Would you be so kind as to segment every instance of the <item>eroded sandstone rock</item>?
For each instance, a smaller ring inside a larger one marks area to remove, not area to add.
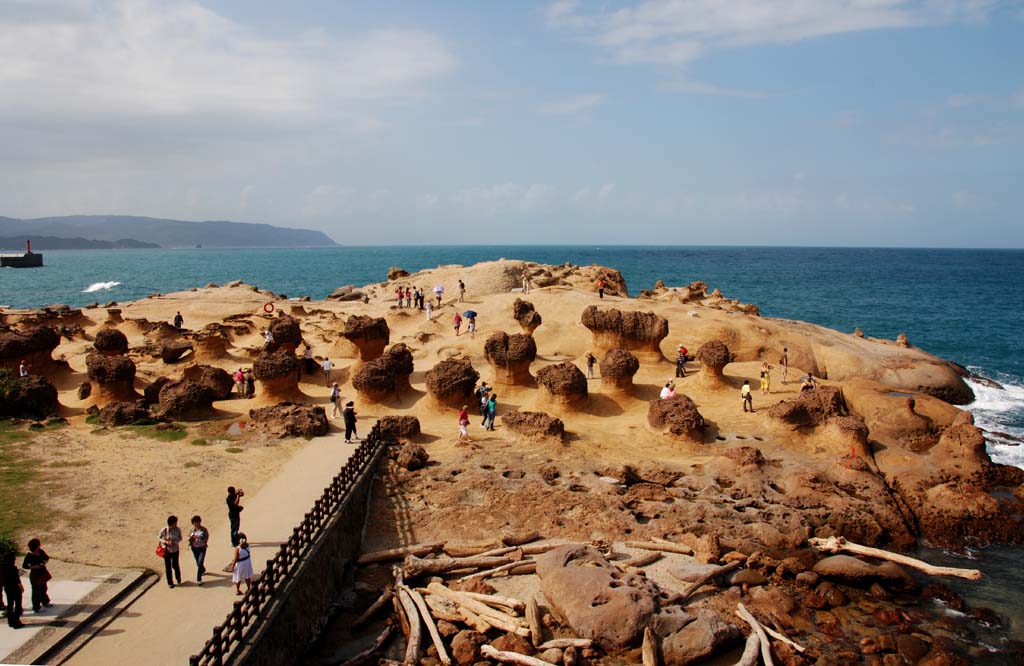
[[[575,364],[568,361],[544,367],[537,374],[537,380],[554,403],[561,406],[576,408],[585,403],[588,397],[588,385],[586,377]]]
[[[45,326],[36,326],[24,332],[12,330],[0,331],[0,368],[5,368],[16,371],[21,362],[25,361],[34,372],[42,372],[51,369],[56,363],[52,357],[52,352],[60,343],[60,337],[55,329]]]
[[[357,391],[361,400],[368,402],[385,402],[411,390],[409,378],[415,368],[412,353],[404,343],[397,343],[390,347],[384,355],[362,364],[353,376],[352,385]]]
[[[404,415],[385,415],[379,421],[381,438],[390,441],[405,441],[413,439],[420,435],[421,431],[420,423],[418,418],[414,416]]]
[[[701,365],[700,381],[709,388],[723,388],[727,386],[724,377],[724,367],[731,362],[732,356],[727,345],[723,342],[715,340],[704,343],[698,350],[695,356]]]
[[[375,318],[367,316],[352,315],[347,319],[341,336],[355,346],[358,351],[360,362],[366,362],[380,357],[387,346],[390,338],[390,330],[386,320],[382,317]]]
[[[639,369],[640,363],[636,356],[624,349],[611,349],[604,354],[600,361],[600,369],[602,386],[617,390],[627,390],[633,387],[633,377]]]
[[[110,402],[133,402],[139,398],[134,388],[134,382],[136,371],[135,363],[126,356],[108,356],[95,352],[88,355],[86,362],[88,378],[96,388],[93,392],[95,405],[102,406]]]
[[[127,354],[129,347],[127,337],[120,331],[114,328],[104,328],[96,333],[93,347],[100,353],[111,356]]]
[[[4,370],[0,370],[0,418],[26,418],[41,419],[56,413],[59,406],[57,390],[46,378],[36,375],[19,378]]]
[[[536,311],[532,302],[527,301],[517,298],[513,304],[513,316],[526,334],[531,335],[542,323],[542,316]]]
[[[603,310],[595,306],[590,306],[584,310],[581,319],[583,325],[591,331],[593,338],[593,347],[599,356],[612,349],[626,349],[645,359],[654,361],[663,359],[660,348],[660,341],[668,335],[669,327],[666,319],[652,312],[623,311],[615,309]]]
[[[469,359],[456,358],[444,359],[426,373],[426,384],[429,394],[438,402],[458,409],[463,405],[472,403],[474,389],[479,378],[479,374],[473,367]]]
[[[534,379],[530,373],[530,366],[536,358],[537,352],[536,344],[532,336],[527,334],[517,334],[509,335],[503,332],[497,332],[488,337],[484,346],[484,355],[491,367],[494,383],[506,385],[531,386],[534,384]]]
[[[261,399],[271,402],[292,402],[300,400],[304,397],[298,389],[298,384],[300,365],[299,361],[294,354],[285,350],[280,350],[272,353],[263,353],[253,362],[253,374],[260,387],[259,394]]]
[[[674,436],[693,442],[701,442],[703,435],[704,419],[693,400],[682,393],[670,398],[651,400],[648,412],[648,424],[656,430],[668,432]]]
[[[516,411],[503,415],[502,424],[515,434],[533,440],[543,440],[548,439],[562,442],[566,436],[564,422],[557,418],[542,412]]]
[[[250,428],[280,437],[299,437],[308,438],[327,435],[329,431],[328,421],[324,407],[317,405],[307,405],[286,402],[276,405],[253,409],[249,411],[249,422]]]

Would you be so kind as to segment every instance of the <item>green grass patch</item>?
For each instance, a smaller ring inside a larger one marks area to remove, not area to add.
[[[179,441],[187,437],[188,433],[185,428],[176,424],[172,424],[171,428],[159,428],[155,425],[135,425],[127,426],[128,430],[138,435],[149,438],[168,442],[175,441]]]
[[[85,421],[87,424],[94,425],[99,425],[104,424],[98,412],[94,413],[86,416]]]
[[[228,447],[224,450],[229,453],[242,453],[244,449],[237,447]]]
[[[38,480],[39,462],[32,458],[33,433],[9,421],[0,421],[0,534],[9,536],[37,525],[45,524],[51,515],[38,501],[39,494],[47,492],[46,487],[37,487],[32,483]]]
[[[191,444],[194,446],[211,446],[211,443],[207,439],[203,438],[199,438],[192,440]]]

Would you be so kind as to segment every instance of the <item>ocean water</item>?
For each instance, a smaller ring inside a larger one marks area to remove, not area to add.
[[[821,248],[531,246],[391,246],[294,249],[60,251],[46,252],[44,269],[0,269],[0,304],[24,308],[59,303],[79,306],[94,302],[127,301],[151,294],[239,280],[294,297],[322,298],[341,285],[384,281],[388,268],[396,265],[412,272],[442,264],[469,264],[505,257],[548,263],[602,264],[622,271],[633,296],[659,279],[672,287],[702,279],[728,296],[759,305],[763,316],[801,319],[845,331],[859,327],[869,336],[892,339],[903,331],[913,344],[965,366],[1000,385],[972,382],[977,399],[970,407],[979,425],[989,431],[989,451],[995,461],[1024,466],[1024,409],[1024,358],[1021,353],[1024,327],[1024,292],[1019,283],[1024,273],[1024,250],[988,250]],[[991,577],[972,591],[962,590],[972,602],[988,604],[1010,618],[1009,636],[1024,638],[1024,616],[1019,597],[1021,549],[1010,548],[972,554],[976,562],[960,562],[961,566],[981,566]],[[961,556],[946,554],[954,564]]]

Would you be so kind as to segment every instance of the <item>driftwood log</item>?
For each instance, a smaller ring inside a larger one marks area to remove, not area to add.
[[[518,546],[542,539],[542,535],[536,532],[529,532],[531,533],[517,534],[506,534],[501,537],[502,542],[507,546]]]
[[[554,648],[564,649],[572,647],[581,649],[590,648],[593,644],[593,640],[585,638],[557,638],[545,642],[537,646],[538,650],[544,650]]]
[[[423,598],[430,609],[432,616],[438,620],[443,620],[451,622],[465,622],[466,618],[455,603],[441,596],[428,594]]]
[[[530,632],[531,641],[535,648],[541,645],[543,638],[543,626],[539,606],[534,596],[530,596],[526,604],[525,614]]]
[[[499,557],[480,557],[423,559],[411,554],[406,556],[402,566],[403,574],[406,578],[414,578],[425,575],[437,575],[461,569],[483,569],[502,565],[521,560],[521,555],[517,557],[518,553],[512,553]]]
[[[980,570],[937,566],[932,565],[917,559],[883,550],[848,542],[844,537],[829,537],[827,538],[809,538],[808,543],[816,550],[833,553],[845,552],[885,560],[916,569],[926,574],[940,576],[953,576],[973,580],[979,580],[984,576]]]
[[[753,631],[757,636],[759,641],[761,656],[764,662],[765,666],[775,666],[771,655],[770,642],[764,628],[749,611],[745,608],[743,604],[739,603],[736,610],[736,614],[750,625]]]
[[[506,609],[514,616],[524,611],[526,603],[516,598],[499,595],[486,594],[464,591],[458,591],[464,596],[494,607],[498,607],[499,610]]]
[[[434,581],[425,589],[430,593],[442,596],[456,603],[459,607],[461,612],[468,610],[485,622],[498,629],[507,632],[515,633],[520,636],[529,637],[529,630],[520,624],[516,618],[466,596],[462,593],[446,587]]]
[[[481,655],[505,663],[515,664],[518,666],[552,666],[550,662],[534,657],[513,652],[505,651],[501,651],[488,644],[481,645]]]
[[[627,541],[623,545],[632,548],[689,555],[693,554],[693,549],[685,545],[666,541],[651,542]]]
[[[352,623],[352,627],[359,627],[368,620],[385,605],[392,600],[393,590],[389,585],[376,601]]]
[[[620,561],[611,562],[621,570],[625,570],[631,568],[641,568],[649,565],[661,559],[664,554],[660,551],[652,551]]]
[[[738,568],[742,563],[739,561],[733,561],[709,571],[701,576],[686,588],[679,597],[678,602],[687,601],[697,590],[710,580]]]
[[[747,639],[744,650],[739,661],[732,666],[756,666],[759,664],[760,646],[760,640],[756,632],[752,630]]]
[[[403,560],[408,555],[423,556],[442,549],[446,542],[439,542],[431,544],[418,544],[362,554],[357,560],[357,564],[362,565],[373,563]]]
[[[489,578],[499,574],[518,575],[531,574],[535,572],[536,568],[536,562],[531,559],[514,561],[494,568],[468,574],[458,579],[459,582],[465,582],[477,578]]]
[[[652,629],[649,626],[644,628],[642,648],[642,662],[643,666],[659,666],[658,646],[656,638]]]
[[[399,584],[396,588],[396,595],[399,600],[408,620],[410,631],[405,654],[404,663],[408,666],[416,666],[420,659],[422,639],[422,628],[423,624],[417,608],[406,588]]]
[[[451,557],[464,557],[480,555],[496,549],[501,548],[501,543],[493,541],[476,543],[446,543],[443,549],[446,554]]]
[[[452,661],[448,654],[437,627],[423,598],[417,591],[403,586],[401,592],[408,594],[415,605],[426,627],[437,652],[439,660],[446,666],[451,666]]]

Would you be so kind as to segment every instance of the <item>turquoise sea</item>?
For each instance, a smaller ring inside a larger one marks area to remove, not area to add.
[[[59,303],[80,306],[93,302],[128,301],[156,292],[168,292],[239,279],[293,297],[322,298],[339,286],[383,281],[390,266],[399,266],[411,272],[444,264],[468,264],[505,257],[549,263],[601,264],[621,270],[633,296],[659,279],[674,287],[700,279],[731,297],[759,305],[763,316],[802,319],[849,332],[859,326],[866,335],[891,339],[904,331],[912,343],[1001,383],[1002,389],[973,383],[978,400],[970,406],[979,424],[991,432],[988,449],[995,460],[1024,467],[1024,449],[1015,438],[1024,436],[1024,358],[1021,353],[1024,327],[1024,293],[1017,284],[1024,276],[1024,250],[996,250],[742,247],[528,246],[429,246],[346,247],[295,249],[240,249],[61,251],[46,252],[44,269],[0,269],[0,304],[24,308]],[[1013,618],[1012,635],[1022,637],[1019,593],[1024,587],[1020,549],[1000,549],[974,555],[993,577],[988,585],[965,591]]]

